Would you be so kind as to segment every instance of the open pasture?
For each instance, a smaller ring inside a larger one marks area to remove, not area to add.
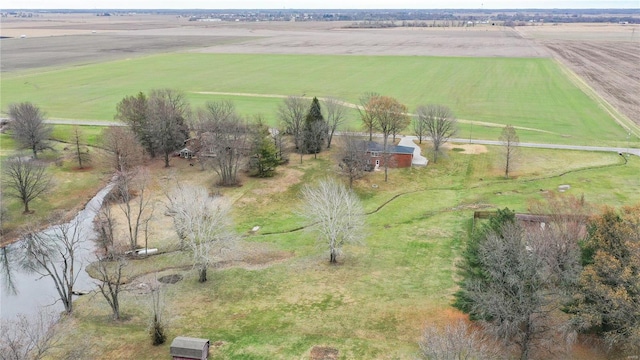
[[[547,142],[593,144],[617,144],[625,139],[626,133],[611,117],[569,80],[555,63],[548,59],[514,58],[461,58],[381,56],[244,55],[240,54],[164,54],[69,68],[5,74],[1,85],[3,110],[11,102],[30,101],[39,105],[52,117],[78,119],[112,120],[116,104],[125,96],[156,88],[173,88],[183,90],[189,97],[194,92],[220,92],[271,95],[337,96],[355,104],[362,93],[372,91],[398,98],[413,110],[418,104],[437,103],[450,106],[459,118],[499,124],[510,124],[550,132]],[[266,117],[274,121],[277,105],[281,100],[274,98],[267,107],[262,104]],[[193,106],[199,106],[209,98],[197,93]],[[239,113],[254,113],[238,106]],[[522,141],[542,139],[530,139],[525,136]]]

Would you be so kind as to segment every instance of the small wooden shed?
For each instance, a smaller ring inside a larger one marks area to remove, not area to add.
[[[194,360],[192,359],[206,360],[208,357],[210,342],[208,339],[195,338],[189,337],[176,337],[171,344],[170,349],[170,353],[173,360]]]

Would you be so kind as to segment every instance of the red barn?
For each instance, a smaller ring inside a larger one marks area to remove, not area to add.
[[[385,166],[385,158],[388,158],[388,167],[393,168],[402,168],[411,167],[413,158],[414,148],[405,146],[401,146],[387,145],[387,150],[385,153],[383,145],[376,142],[367,142],[367,153],[371,158],[368,160],[369,168],[374,169]]]

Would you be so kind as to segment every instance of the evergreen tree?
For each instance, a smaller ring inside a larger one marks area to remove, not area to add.
[[[252,133],[252,151],[253,155],[250,163],[250,167],[256,177],[271,177],[274,175],[275,169],[280,163],[277,149],[271,137],[268,127],[260,121],[254,125]]]
[[[479,229],[473,232],[468,240],[465,248],[462,254],[463,259],[458,266],[462,279],[459,284],[461,289],[456,292],[453,306],[466,313],[470,313],[472,319],[476,317],[471,312],[472,302],[468,294],[468,287],[475,281],[488,281],[486,275],[482,269],[478,256],[480,247],[482,243],[486,239],[488,235],[493,233],[501,235],[505,225],[515,223],[515,212],[507,208],[503,209],[498,209],[495,215],[491,216],[488,221]]]
[[[312,101],[310,109],[305,119],[304,140],[304,149],[306,153],[315,154],[320,153],[325,138],[327,134],[327,125],[321,111],[320,104],[316,96]]]

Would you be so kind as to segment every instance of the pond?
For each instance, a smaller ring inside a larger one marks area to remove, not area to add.
[[[47,311],[62,312],[64,308],[55,287],[54,283],[50,277],[26,271],[19,266],[19,258],[23,252],[24,241],[22,240],[5,247],[0,253],[0,263],[4,269],[0,273],[1,288],[0,293],[0,320],[12,320],[19,314],[30,316],[37,314],[41,307],[48,307]],[[95,246],[93,241],[96,235],[93,226],[93,220],[100,209],[103,201],[113,187],[112,182],[96,194],[76,216],[70,223],[77,223],[82,241],[76,257],[76,266],[80,266],[76,272],[78,276],[73,290],[83,292],[93,290],[97,286],[85,270],[86,266],[95,260]],[[42,232],[50,235],[55,229],[49,228]]]

